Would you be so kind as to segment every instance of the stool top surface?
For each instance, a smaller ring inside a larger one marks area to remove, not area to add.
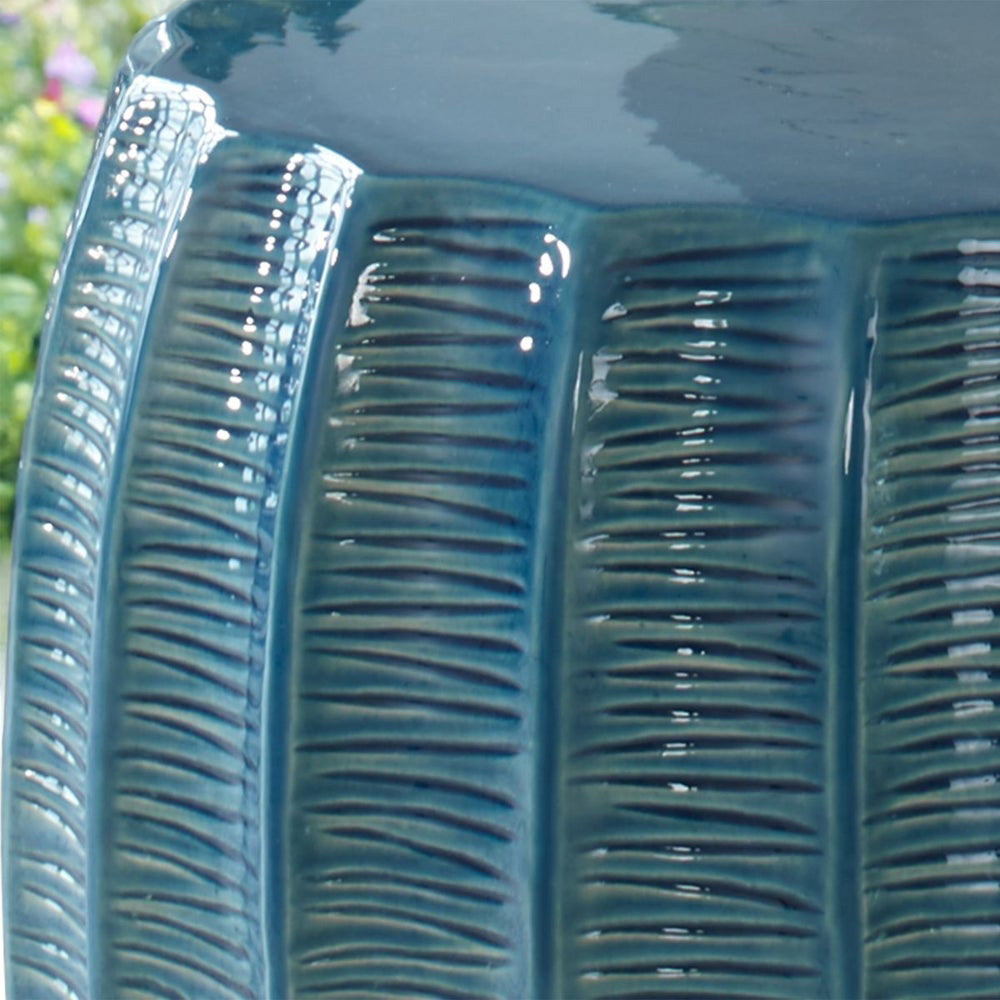
[[[461,176],[526,184],[599,205],[740,204],[852,219],[876,220],[993,210],[1000,190],[1000,125],[992,112],[1000,5],[973,2],[827,3],[647,3],[570,0],[325,0],[249,4],[194,0],[168,17],[170,44],[154,71],[202,86],[213,96],[228,127],[302,135],[336,150],[369,172],[404,176]]]

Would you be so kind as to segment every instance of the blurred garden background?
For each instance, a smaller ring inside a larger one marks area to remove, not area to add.
[[[78,187],[88,162],[105,95],[131,38],[145,22],[174,5],[172,0],[0,0],[0,561],[4,560],[9,546],[18,455],[30,397],[43,310]],[[0,579],[0,601],[6,596]]]

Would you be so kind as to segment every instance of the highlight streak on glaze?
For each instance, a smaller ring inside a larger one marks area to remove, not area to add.
[[[529,995],[532,969],[533,707],[539,686],[538,598],[533,561],[539,545],[539,482],[546,458],[549,381],[559,362],[547,328],[561,274],[540,281],[539,307],[528,294],[549,229],[534,203],[509,208],[480,194],[438,198],[431,185],[416,197],[404,188],[396,217],[392,191],[384,196],[353,261],[358,284],[335,340],[306,499],[313,512],[304,527],[291,679],[288,913],[295,915],[288,965],[288,995],[496,997]]]
[[[102,694],[109,711],[99,759],[105,778],[103,940],[101,996],[261,996],[265,980],[260,871],[262,677],[268,645],[270,586],[279,490],[284,480],[288,431],[330,258],[356,169],[327,151],[258,140],[226,140],[203,165],[152,315],[145,366],[138,377],[136,411],[122,486],[120,520],[103,643],[113,671]]]
[[[19,706],[8,722],[5,791],[5,892],[18,908],[18,920],[9,937],[9,979],[19,996],[84,998],[89,994],[88,947],[88,865],[95,848],[88,841],[87,759],[95,668],[94,637],[106,607],[100,599],[100,565],[105,552],[108,506],[135,368],[160,259],[170,238],[197,163],[221,137],[209,96],[197,88],[136,75],[119,97],[109,130],[99,142],[85,188],[91,192],[87,213],[60,269],[62,286],[47,319],[35,412],[26,440],[26,454],[33,456],[23,474],[18,502],[28,513],[21,529],[12,635],[12,661],[18,664],[9,681],[8,706]]]
[[[557,994],[576,997],[818,996],[823,960],[824,741],[827,503],[834,458],[815,447],[817,429],[831,419],[832,393],[815,378],[829,361],[816,309],[830,286],[819,249],[789,233],[764,244],[713,245],[712,226],[665,224],[655,240],[647,223],[644,240],[664,249],[654,257],[633,257],[626,247],[610,255],[609,284],[591,362],[584,367],[567,566],[566,620],[570,635],[563,666],[562,856],[562,975]]]
[[[866,646],[865,722],[867,735],[868,791],[865,804],[866,991],[871,996],[991,997],[1000,994],[1000,638],[996,616],[1000,594],[1000,433],[1000,263],[994,229],[970,239],[967,226],[912,226],[901,249],[884,264],[881,280],[877,347],[873,363],[872,445],[864,555],[869,623]]]

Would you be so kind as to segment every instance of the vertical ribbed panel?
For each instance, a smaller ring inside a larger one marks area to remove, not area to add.
[[[9,979],[19,996],[87,996],[87,762],[96,622],[104,607],[98,588],[108,517],[108,500],[127,403],[157,269],[199,158],[218,138],[211,100],[198,88],[137,76],[128,86],[91,168],[88,211],[67,258],[45,343],[32,426],[26,440],[27,464],[20,487],[19,563],[12,634],[12,672],[7,703],[15,708],[8,729],[5,786],[5,892],[19,912],[9,935]]]
[[[191,86],[135,76],[120,96],[99,145],[53,303],[20,492],[4,799],[8,979],[16,997],[329,996],[696,998],[1000,996],[1000,766],[995,618],[1000,590],[1000,244],[988,219],[867,227],[733,209],[602,211],[515,186],[457,180],[361,178],[353,164],[306,142],[223,130],[209,95]]]
[[[1000,994],[1000,715],[1000,632],[996,620],[1000,588],[1000,241],[974,233],[983,226],[918,226],[904,232],[901,248],[886,259],[879,277],[872,384],[868,506],[864,544],[867,631],[864,716],[867,767],[865,880],[867,995],[909,997],[994,997]]]
[[[102,692],[106,715],[97,754],[102,807],[99,900],[103,930],[96,990],[101,996],[258,996],[264,983],[260,872],[260,727],[276,512],[291,418],[332,250],[354,171],[334,155],[285,143],[231,139],[220,144],[201,168],[161,282],[149,324],[147,355],[139,375],[106,598],[107,623],[101,636],[110,671]]]
[[[833,492],[841,444],[832,434],[836,380],[821,377],[838,352],[823,321],[833,318],[830,277],[821,250],[793,226],[769,225],[756,242],[697,214],[689,225],[641,223],[642,240],[630,240],[627,224],[602,276],[607,285],[603,322],[581,364],[566,569],[566,644],[561,685],[562,791],[558,833],[562,858],[562,997],[805,997],[821,992],[824,893],[827,565]]]
[[[533,883],[549,874],[530,870],[538,844],[534,767],[543,748],[534,740],[541,671],[539,634],[556,624],[540,620],[541,488],[552,453],[552,381],[564,368],[565,338],[552,334],[570,249],[544,200],[419,185],[378,187],[377,215],[355,239],[356,290],[338,317],[318,396],[316,453],[309,457],[293,650],[289,712],[290,808],[286,854],[289,921],[288,995],[511,997],[532,995]]]

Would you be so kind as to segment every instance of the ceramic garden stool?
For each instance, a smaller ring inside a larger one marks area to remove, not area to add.
[[[713,4],[545,2],[195,2],[144,30],[116,82],[53,293],[19,491],[3,810],[7,978],[12,999],[135,997],[955,998],[1000,996],[1000,152],[996,115],[996,4]]]

